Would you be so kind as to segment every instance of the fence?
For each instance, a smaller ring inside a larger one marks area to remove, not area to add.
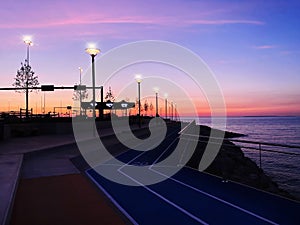
[[[193,135],[189,134],[185,132],[186,128],[179,133],[187,137],[194,136],[193,139],[203,143],[207,143],[208,139],[212,143],[216,143],[218,140],[218,143],[223,142],[223,146],[231,146],[231,144],[225,142],[229,141],[232,142],[243,150],[244,154],[256,162],[261,170],[263,166],[263,168],[267,175],[269,175],[282,189],[287,191],[298,199],[300,199],[300,188],[299,190],[300,182],[300,146],[298,145],[287,144],[277,143],[273,143],[262,141],[247,140],[239,138],[223,138]]]

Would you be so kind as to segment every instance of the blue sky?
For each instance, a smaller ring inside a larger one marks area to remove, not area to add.
[[[0,11],[1,44],[0,48],[1,70],[0,87],[7,87],[12,85],[15,74],[26,54],[26,47],[22,41],[22,35],[32,35],[34,45],[31,49],[31,64],[38,75],[40,83],[45,84],[52,83],[56,85],[72,85],[78,81],[78,66],[82,66],[86,71],[90,64],[90,60],[84,50],[88,41],[96,42],[103,54],[113,48],[132,41],[154,39],[174,42],[191,50],[200,56],[204,60],[214,73],[224,93],[229,115],[300,115],[300,67],[299,63],[300,51],[300,3],[296,1],[199,1],[195,0],[187,1],[182,0],[170,1],[95,1],[91,0],[83,1],[16,1],[3,1]],[[15,110],[24,105],[24,97],[19,94],[7,93],[0,92],[0,110],[6,110],[9,104],[10,109]],[[71,103],[72,92],[59,92],[47,94],[49,111],[52,105],[66,104]],[[31,105],[40,105],[41,98],[40,94],[31,94]],[[130,96],[133,100],[136,96]]]

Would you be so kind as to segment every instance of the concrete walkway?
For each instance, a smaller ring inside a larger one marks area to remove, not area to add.
[[[75,142],[73,135],[49,135],[47,136],[41,136],[18,138],[14,138],[10,139],[0,142],[0,225],[4,225],[8,224],[16,190],[21,172],[22,165],[24,156],[25,153],[34,152],[56,147],[70,144]]]
[[[74,136],[72,135],[46,135],[44,136],[36,136],[30,137],[14,138],[5,140],[1,142],[0,143],[0,155],[1,155],[24,154],[29,152],[40,151],[46,149],[52,148],[63,145],[71,144],[75,142]]]
[[[6,220],[9,218],[12,208],[12,204],[15,194],[18,182],[20,172],[23,158],[23,155],[17,154],[19,155],[1,155],[0,158],[0,224],[2,225],[6,224]]]
[[[8,139],[0,142],[0,225],[4,225],[8,224],[16,190],[19,178],[21,174],[27,178],[48,175],[47,176],[74,173],[80,173],[70,162],[66,163],[67,162],[66,158],[58,159],[54,162],[50,161],[49,157],[55,158],[52,153],[38,154],[44,150],[71,145],[75,145],[75,139],[73,134],[67,134],[63,135],[50,135],[15,138]],[[27,165],[21,171],[24,155],[25,153],[35,154],[35,162]],[[113,134],[113,129],[108,128],[101,131],[101,137]],[[44,164],[45,171],[36,171],[34,166],[31,166],[35,163]],[[56,163],[55,168],[49,169],[51,163]],[[86,141],[92,138],[90,137],[86,137],[80,141]]]

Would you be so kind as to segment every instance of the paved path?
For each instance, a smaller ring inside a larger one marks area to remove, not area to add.
[[[86,225],[95,225],[99,224],[112,225],[125,225],[126,219],[119,214],[111,205],[104,195],[100,193],[92,183],[84,176],[80,174],[71,174],[67,175],[44,177],[29,179],[21,179],[19,185],[13,209],[10,225],[50,225],[55,224]]]
[[[1,221],[0,225],[5,224],[8,219],[10,215],[10,211],[13,203],[18,181],[21,174],[21,168],[23,161],[25,153],[36,152],[40,152],[48,149],[67,145],[74,144],[75,141],[73,135],[47,135],[43,136],[39,136],[18,138],[13,138],[5,140],[0,142],[0,221]]]
[[[178,173],[171,177],[166,175],[170,167],[159,167],[151,166],[146,169],[143,176],[139,176],[133,172],[134,166],[145,166],[154,164],[157,160],[161,160],[167,157],[174,149],[176,145],[175,141],[178,136],[178,130],[173,129],[168,132],[169,136],[165,140],[160,147],[150,151],[143,152],[131,150],[122,154],[117,157],[120,161],[124,162],[126,166],[119,164],[112,164],[108,161],[99,165],[97,169],[106,169],[116,176],[129,183],[135,183],[138,187],[123,185],[108,180],[101,176],[92,169],[86,171],[95,184],[108,196],[131,221],[134,224],[146,225],[155,224],[170,224],[175,225],[190,224],[243,224],[247,225],[260,224],[300,224],[300,203],[296,202],[232,182],[224,182],[219,178],[189,168],[183,167]],[[147,177],[163,177],[167,179],[162,182],[148,186],[144,185],[147,181]]]
[[[49,176],[76,173],[80,173],[69,160],[69,157],[76,154],[80,154],[73,148],[76,148],[75,140],[73,134],[68,134],[66,135],[50,135],[27,137],[6,139],[0,142],[0,225],[5,224],[9,218],[18,182],[20,175],[24,176],[26,178]],[[108,128],[101,130],[101,136],[105,136],[113,134],[113,130]],[[92,138],[89,137],[85,137],[80,141],[86,141]],[[23,171],[20,170],[23,163]],[[52,151],[46,151],[44,150],[51,150]]]
[[[12,156],[0,156],[0,225],[5,224],[6,220],[10,215],[11,211],[11,203],[13,200],[19,177],[22,160],[23,156],[21,155],[14,155]]]
[[[51,149],[47,151],[39,151],[25,154],[23,161],[23,164],[21,174],[21,179],[35,178],[52,176],[56,176],[68,174],[77,174],[81,172],[74,166],[70,159],[81,154],[77,148],[76,144],[71,144],[73,145],[68,144],[68,145],[61,146]]]
[[[24,137],[7,139],[0,142],[0,156],[6,154],[4,155],[17,154],[24,154],[30,152],[45,150],[56,147],[75,143],[75,139],[73,134],[65,134],[63,135],[48,135],[38,136]],[[113,130],[109,128],[101,130],[101,136],[105,136],[113,134]],[[83,137],[80,141],[84,141],[87,140],[92,139],[92,137],[86,136],[87,137]]]

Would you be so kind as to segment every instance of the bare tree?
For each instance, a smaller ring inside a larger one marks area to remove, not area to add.
[[[150,106],[149,107],[151,112],[151,116],[153,116],[153,107],[154,109],[152,102],[150,102]]]
[[[111,87],[109,87],[109,89],[106,94],[105,99],[107,101],[114,102],[115,100],[115,98],[113,94],[112,93]],[[114,114],[117,115],[116,108]],[[112,110],[110,112],[112,115]]]
[[[115,98],[113,94],[112,93],[111,87],[109,87],[109,89],[107,93],[106,92],[105,100],[108,101],[114,102],[115,100]]]
[[[80,117],[82,114],[82,109],[81,104],[83,100],[88,98],[88,91],[86,90],[75,90],[73,94],[73,95],[72,99],[75,101],[79,101],[80,107],[79,105],[80,113]]]
[[[13,79],[15,80],[13,84],[12,85],[17,88],[21,88],[15,91],[21,93],[23,93],[22,92],[26,94],[26,119],[28,116],[28,104],[29,92],[31,92],[34,90],[28,88],[37,87],[38,84],[39,86],[38,77],[39,76],[35,75],[35,74],[28,62],[28,60],[25,60],[25,64],[21,63],[21,67],[17,72],[16,77]]]
[[[75,101],[79,101],[80,99],[81,96],[81,100],[87,99],[88,97],[88,91],[86,90],[82,91],[84,90],[75,90],[73,94],[72,100],[73,99]]]
[[[144,105],[145,114],[147,117],[147,113],[149,106],[149,105],[146,99]]]

